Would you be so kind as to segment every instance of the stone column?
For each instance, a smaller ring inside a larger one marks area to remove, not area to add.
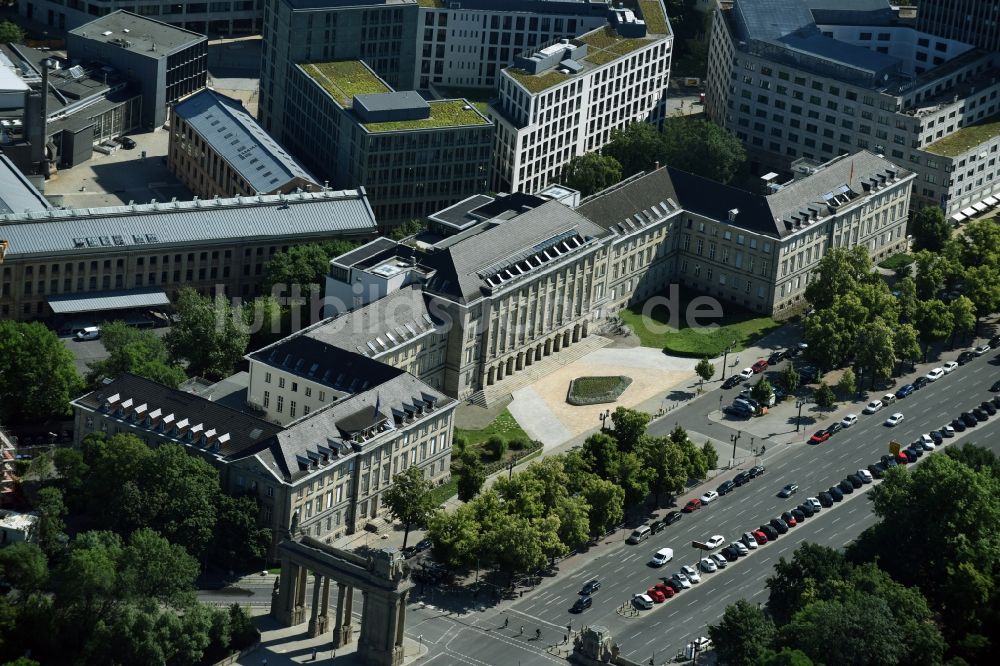
[[[312,600],[310,611],[310,617],[307,630],[310,637],[316,637],[321,632],[318,621],[318,617],[320,608],[320,595],[322,583],[322,577],[318,572],[314,572],[314,576]]]
[[[335,647],[342,647],[351,641],[352,635],[351,616],[352,588],[349,587],[342,583],[338,582],[338,599],[333,640]]]
[[[323,577],[323,589],[321,599],[321,608],[319,618],[319,622],[320,628],[319,633],[323,633],[329,628],[329,618],[328,611],[330,588],[330,577]]]

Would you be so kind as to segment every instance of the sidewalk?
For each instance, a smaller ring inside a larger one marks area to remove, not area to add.
[[[316,638],[310,638],[307,633],[307,627],[305,623],[291,627],[280,626],[272,617],[261,617],[257,623],[261,631],[261,642],[259,647],[234,663],[244,666],[289,666],[301,664],[328,664],[335,663],[339,666],[367,666],[357,654],[358,636],[361,624],[356,625],[354,640],[346,646],[334,649],[331,643],[331,635],[329,631]],[[405,654],[402,664],[411,664],[427,654],[428,650],[422,643],[404,636],[403,646]],[[359,619],[355,613],[355,622]],[[316,656],[313,660],[314,649]]]

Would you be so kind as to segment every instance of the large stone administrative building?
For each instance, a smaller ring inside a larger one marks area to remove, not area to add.
[[[862,149],[871,150],[918,174],[912,190],[916,206],[939,205],[950,216],[1000,193],[1000,76],[1000,54],[979,49],[956,38],[922,32],[900,18],[886,0],[722,0],[713,21],[707,78],[706,109],[710,117],[744,141],[751,159],[763,167],[781,170],[800,157],[823,161]]]

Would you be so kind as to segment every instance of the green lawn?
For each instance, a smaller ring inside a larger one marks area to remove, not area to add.
[[[698,294],[682,293],[680,303],[679,329],[669,328],[670,311],[664,306],[655,307],[651,312],[655,330],[643,321],[643,306],[639,305],[621,311],[619,315],[639,338],[642,346],[662,348],[669,354],[699,358],[704,356],[714,358],[722,355],[727,346],[735,340],[736,344],[733,351],[738,351],[782,325],[771,318],[747,311],[730,304],[722,304],[723,316],[721,320],[715,320],[703,316],[699,318],[700,327],[690,328],[684,316],[691,298]],[[705,325],[713,323],[719,325],[710,327]]]
[[[449,481],[441,485],[436,487],[430,492],[435,506],[439,506],[457,494],[458,475],[453,474]]]
[[[889,270],[895,270],[902,267],[907,266],[913,263],[914,259],[911,255],[904,253],[898,253],[887,258],[878,264],[882,268]]]
[[[621,379],[617,376],[589,376],[575,379],[573,385],[573,394],[579,397],[597,397],[605,395],[614,389],[621,383]]]
[[[467,430],[455,428],[454,436],[464,438],[470,447],[484,442],[492,436],[497,435],[506,440],[519,439],[530,442],[530,437],[521,428],[509,411],[505,409],[487,427],[476,430]]]

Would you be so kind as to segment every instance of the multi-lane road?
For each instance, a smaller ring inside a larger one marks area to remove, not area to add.
[[[874,521],[864,487],[784,535],[716,573],[702,575],[702,582],[650,610],[631,617],[618,611],[620,605],[685,564],[695,564],[700,554],[690,544],[720,533],[730,541],[843,479],[846,475],[877,461],[893,439],[906,444],[941,426],[990,397],[989,387],[1000,375],[1000,368],[987,362],[993,354],[976,360],[873,415],[860,414],[858,423],[819,445],[795,444],[769,447],[765,474],[635,546],[613,544],[600,547],[594,555],[578,555],[566,564],[571,573],[558,575],[503,610],[449,617],[433,607],[412,606],[408,622],[410,635],[420,635],[430,650],[426,663],[509,664],[539,664],[555,662],[558,650],[549,646],[560,643],[567,626],[600,625],[609,628],[626,656],[646,663],[652,657],[657,664],[668,661],[693,637],[704,634],[706,625],[718,620],[726,606],[741,597],[760,602],[766,601],[765,580],[779,556],[788,557],[804,540],[837,547],[849,542]],[[704,431],[712,396],[673,413],[670,424],[655,424],[649,429],[655,434],[673,427],[674,419],[693,430]],[[1000,415],[945,442],[972,441],[999,451]],[[596,577],[604,583],[591,608],[578,616],[568,612],[585,580]],[[648,566],[648,559],[660,547],[672,547],[675,560],[659,570]],[[779,499],[776,494],[785,483],[798,483],[800,492],[791,499]],[[903,423],[893,429],[882,425],[889,414],[898,411],[906,415]],[[542,640],[535,640],[535,629],[542,629]]]

